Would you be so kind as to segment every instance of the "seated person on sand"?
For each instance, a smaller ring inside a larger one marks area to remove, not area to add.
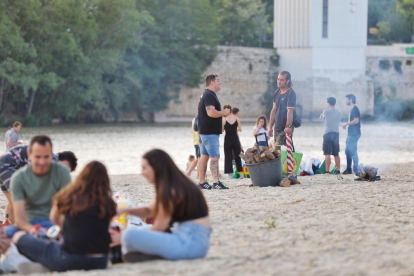
[[[267,119],[265,115],[260,115],[256,120],[256,124],[253,128],[253,137],[254,137],[259,134],[265,134],[263,135],[257,136],[258,147],[259,146],[268,146],[267,142],[266,144],[267,130]]]
[[[48,269],[54,271],[105,269],[108,263],[108,255],[111,238],[108,231],[111,220],[116,213],[116,203],[111,199],[112,193],[109,177],[105,166],[97,161],[92,161],[86,166],[72,184],[67,186],[54,196],[52,209],[50,215],[51,221],[62,229],[63,245],[57,242],[36,237],[24,231],[17,232],[12,239],[21,254],[33,261],[41,264]],[[38,266],[33,265],[32,272]]]
[[[44,228],[49,228],[53,225],[49,219],[51,207],[51,201],[54,195],[71,182],[71,177],[68,168],[59,162],[52,162],[52,143],[49,136],[39,135],[33,137],[30,143],[28,152],[31,163],[14,173],[11,180],[11,192],[13,204],[15,225],[4,227],[7,237],[10,238],[20,229],[34,235],[38,234],[35,225],[38,224]]]
[[[207,253],[210,243],[211,228],[207,204],[199,187],[180,171],[168,154],[161,150],[155,149],[146,153],[142,159],[142,174],[149,182],[154,184],[156,194],[154,202],[147,207],[118,209],[118,214],[125,213],[143,218],[154,217],[154,223],[151,229],[128,228],[121,234],[111,230],[113,246],[120,244],[122,239],[124,258],[126,262],[142,261],[142,257],[162,258],[171,260],[203,258]],[[166,232],[173,222],[177,222],[171,233]]]
[[[26,145],[12,147],[7,153],[0,156],[0,186],[8,201],[5,208],[5,214],[9,214],[9,220],[14,224],[14,218],[12,204],[12,197],[10,191],[10,183],[12,175],[18,170],[23,167],[27,165],[30,161],[28,155],[28,146]],[[59,161],[64,165],[68,167],[71,172],[75,170],[77,165],[77,159],[73,152],[69,151],[65,151],[57,154],[53,154],[53,160]]]

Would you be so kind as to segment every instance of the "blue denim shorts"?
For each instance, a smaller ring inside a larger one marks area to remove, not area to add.
[[[218,158],[220,157],[219,146],[220,146],[219,139],[219,135],[217,134],[206,135],[200,134],[200,137],[202,142],[200,146],[201,146],[201,154],[203,155],[207,155],[212,158]]]

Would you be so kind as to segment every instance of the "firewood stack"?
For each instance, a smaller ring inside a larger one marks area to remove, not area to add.
[[[271,147],[261,146],[263,147],[256,146],[255,147],[247,149],[245,153],[240,153],[240,157],[247,163],[245,164],[253,164],[265,162],[272,160],[276,158],[280,157],[281,153],[280,150],[275,149]]]

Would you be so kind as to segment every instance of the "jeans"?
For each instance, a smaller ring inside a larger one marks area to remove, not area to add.
[[[149,255],[153,255],[160,256],[165,259],[173,260],[202,258],[207,254],[210,244],[210,235],[212,230],[202,225],[190,222],[183,222],[175,226],[172,233],[168,233],[135,228],[129,228],[122,233],[122,248],[123,254],[131,252],[140,252]]]
[[[80,270],[103,269],[107,268],[108,260],[108,256],[102,257],[90,257],[82,255],[70,254],[66,253],[62,248],[61,244],[54,241],[34,237],[28,233],[20,238],[16,245],[20,253],[33,261],[41,264],[50,270],[55,271]]]
[[[207,135],[203,135],[199,134],[202,142],[201,147],[201,154],[203,155],[207,155],[212,158],[218,158],[220,157],[219,146],[220,146],[219,139],[219,135],[217,134]]]
[[[49,228],[54,225],[53,224],[49,219],[50,218],[38,218],[40,219],[35,219],[28,221],[33,225],[39,224],[42,228],[50,229]],[[14,234],[19,231],[19,230],[16,225],[12,225],[4,227],[6,234],[7,237],[9,238],[13,237]]]
[[[346,140],[346,147],[345,151],[347,162],[347,170],[350,171],[352,166],[352,161],[353,163],[353,169],[354,173],[358,173],[358,165],[359,161],[357,151],[357,145],[359,138],[360,140],[360,135],[356,135],[358,136],[348,136]]]

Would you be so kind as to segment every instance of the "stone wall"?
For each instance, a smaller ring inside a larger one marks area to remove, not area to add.
[[[333,82],[327,78],[314,77],[301,81],[292,76],[297,98],[298,111],[304,119],[315,119],[326,106],[326,98],[331,96],[337,99],[337,105],[344,115],[349,114],[349,108],[345,106],[344,98],[346,94],[352,93],[357,95],[357,103],[363,115],[373,115],[374,103],[374,89],[382,91],[385,98],[414,99],[414,55],[410,55],[405,52],[405,47],[414,47],[413,44],[400,44],[389,46],[368,46],[366,50],[366,76],[355,78],[348,82],[341,83]],[[222,105],[229,104],[240,108],[240,116],[246,118],[255,118],[262,113],[267,115],[264,100],[271,101],[271,83],[275,81],[279,68],[270,61],[274,53],[272,49],[265,49],[241,47],[232,47],[220,46],[218,55],[205,74],[218,73],[223,83],[218,95]],[[156,115],[156,121],[175,120],[185,117],[193,117],[197,112],[199,99],[204,90],[204,83],[196,88],[183,87],[180,93],[179,103],[171,102],[167,110]],[[387,70],[381,68],[379,64],[384,60],[388,60],[391,65]],[[401,70],[397,69],[393,61],[401,62]],[[284,58],[281,50],[281,60]],[[267,97],[263,96],[267,93]]]
[[[217,94],[222,105],[229,104],[233,107],[240,107],[240,116],[252,118],[264,113],[266,109],[263,103],[263,96],[269,88],[269,84],[272,76],[277,75],[278,67],[271,62],[271,57],[275,54],[272,49],[251,48],[243,47],[234,47],[220,46],[218,49],[218,54],[215,60],[206,71],[206,74],[215,73],[219,75],[222,82],[221,89]],[[200,97],[204,91],[205,87],[204,82],[196,88],[183,87],[180,92],[179,103],[171,102],[164,114],[157,114],[158,120],[167,119],[173,117],[192,117],[196,114]]]

